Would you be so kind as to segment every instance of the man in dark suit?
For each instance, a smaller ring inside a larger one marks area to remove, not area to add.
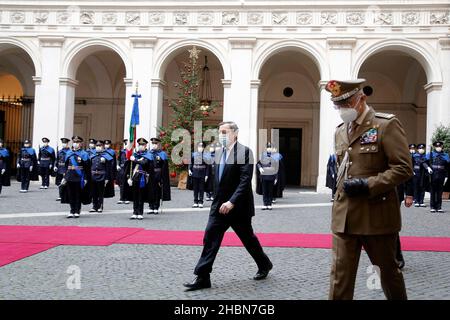
[[[196,277],[193,282],[184,284],[186,291],[191,291],[211,287],[210,275],[214,261],[225,233],[229,227],[233,229],[257,264],[258,270],[253,279],[258,280],[265,279],[272,268],[272,263],[264,252],[252,228],[251,220],[255,213],[253,194],[251,182],[253,174],[254,162],[252,151],[247,147],[237,142],[238,128],[234,122],[221,122],[219,126],[219,139],[224,147],[220,152],[216,153],[217,162],[215,178],[215,192],[203,241],[204,245],[201,256],[194,271]]]

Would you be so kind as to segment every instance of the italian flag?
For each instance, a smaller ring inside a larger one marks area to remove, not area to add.
[[[127,159],[129,160],[135,149],[136,145],[136,127],[139,123],[139,110],[138,99],[142,96],[136,92],[136,94],[133,94],[134,100],[132,112],[130,121],[129,134],[129,141],[127,146],[126,155]]]

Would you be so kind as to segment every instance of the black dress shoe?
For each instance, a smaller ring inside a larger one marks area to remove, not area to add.
[[[273,267],[273,265],[270,261],[269,264],[269,266],[267,268],[263,269],[259,269],[258,271],[253,278],[255,280],[260,280],[265,279],[268,275],[270,271]]]
[[[403,269],[405,265],[405,261],[402,259],[398,259],[397,261],[398,267],[399,269]]]
[[[198,276],[190,283],[184,283],[183,286],[184,286],[188,289],[185,289],[186,293],[188,291],[193,291],[207,288],[211,288],[211,284],[210,277],[208,276],[206,277]]]

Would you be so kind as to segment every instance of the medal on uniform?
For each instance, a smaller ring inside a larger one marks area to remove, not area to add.
[[[378,135],[378,131],[376,128],[372,128],[370,129],[361,135],[360,139],[360,143],[361,145],[373,143],[377,142]]]

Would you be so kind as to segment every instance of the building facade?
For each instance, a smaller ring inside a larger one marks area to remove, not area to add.
[[[177,90],[172,84],[178,80],[189,50],[194,46],[201,50],[199,62],[206,56],[210,67],[213,99],[220,105],[210,121],[233,120],[240,126],[240,140],[254,149],[265,139],[260,129],[279,129],[280,150],[287,155],[290,184],[317,188],[318,192],[325,191],[326,163],[333,150],[334,129],[340,122],[338,114],[333,108],[324,86],[329,79],[365,78],[375,91],[368,101],[376,110],[396,114],[404,125],[410,143],[429,143],[433,132],[438,125],[450,125],[450,1],[367,1],[330,1],[326,0],[306,1],[88,1],[16,1],[0,1],[0,134],[11,144],[19,144],[21,139],[32,138],[34,147],[38,147],[41,137],[47,136],[53,146],[61,138],[78,134],[86,138],[111,139],[118,144],[127,133],[136,81],[141,95],[139,136],[150,137],[156,135],[158,126],[167,123],[170,116],[169,103],[176,95]]]

